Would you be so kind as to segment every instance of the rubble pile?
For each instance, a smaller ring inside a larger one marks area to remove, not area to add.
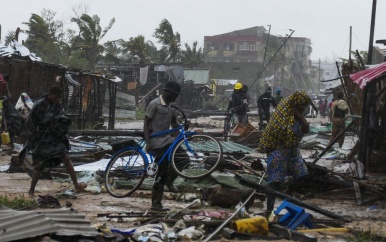
[[[304,185],[290,193],[270,189],[266,186],[265,157],[246,146],[242,146],[238,141],[252,137],[248,142],[255,139],[257,143],[260,132],[252,129],[242,135],[234,135],[224,146],[224,161],[221,167],[209,176],[199,181],[191,181],[181,178],[176,179],[175,184],[182,193],[177,195],[170,193],[166,198],[181,205],[172,208],[171,212],[151,212],[148,207],[138,207],[126,210],[116,209],[99,213],[93,223],[98,237],[114,241],[140,241],[217,240],[223,238],[231,240],[278,240],[313,241],[330,236],[337,238],[355,237],[360,232],[354,223],[359,219],[355,216],[348,216],[335,210],[330,211],[326,206],[319,206],[315,199],[351,202],[358,205],[379,204],[368,207],[375,211],[382,209],[383,193],[386,184],[379,180],[364,179],[363,166],[356,160],[346,160],[351,148],[356,143],[357,137],[347,137],[345,146],[340,149],[334,146],[333,151],[324,152],[328,141],[328,131],[325,126],[313,125],[314,133],[304,138],[302,144],[302,152],[310,173]],[[81,136],[71,140],[71,151],[70,155],[74,162],[80,181],[88,183],[87,193],[97,196],[107,196],[104,187],[104,170],[112,154],[120,147],[135,143],[135,138],[130,137],[125,141],[97,143],[89,140],[101,140],[88,137],[83,142]],[[73,207],[73,202],[68,201],[77,197],[71,190],[65,190],[52,196],[46,195],[39,196],[40,206],[46,210],[61,207]],[[264,209],[266,193],[273,193],[280,199],[273,214],[266,214]],[[149,199],[149,194],[145,191],[151,189],[153,178],[146,178],[139,191],[132,195],[133,199]],[[58,181],[69,181],[64,168],[48,171],[50,177]],[[28,165],[22,165],[28,174]],[[53,232],[52,238],[60,235]],[[26,164],[30,161],[27,154]],[[381,238],[383,234],[376,234]]]

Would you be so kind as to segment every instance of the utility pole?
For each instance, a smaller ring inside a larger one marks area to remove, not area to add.
[[[368,55],[367,63],[368,65],[372,64],[372,52],[373,48],[374,36],[375,22],[376,10],[377,0],[373,0],[372,11],[371,19],[370,34],[369,42]]]
[[[351,58],[352,44],[352,26],[350,26],[350,30],[349,43],[349,58],[350,68],[351,66]]]
[[[253,88],[253,86],[257,80],[261,77],[264,71],[269,65],[275,57],[277,54],[285,44],[291,37],[292,35],[295,31],[295,30],[290,29],[291,33],[288,35],[286,35],[286,39],[285,40],[278,49],[268,62],[258,74],[257,72],[257,76],[251,85],[250,89],[252,86]]]
[[[271,25],[268,25],[269,27],[268,35],[267,36],[266,45],[264,51],[263,63],[263,67],[265,66],[265,62],[267,49],[268,44],[270,35]]]
[[[318,70],[318,75],[319,83],[319,87],[318,94],[320,92],[321,86],[321,61],[319,57]]]
[[[264,50],[263,65],[262,64],[264,70],[266,55],[269,41],[271,26],[272,25],[268,25],[269,27],[268,33],[266,41],[265,49]],[[255,87],[259,89],[259,93],[260,93],[260,89],[262,85],[260,82],[259,87]],[[261,78],[264,79],[264,75],[262,75]]]

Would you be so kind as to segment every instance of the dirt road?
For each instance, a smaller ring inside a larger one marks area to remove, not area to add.
[[[62,207],[69,205],[80,213],[85,215],[88,220],[95,224],[105,224],[110,227],[125,229],[135,226],[136,218],[131,218],[119,223],[117,219],[108,220],[102,217],[98,217],[98,214],[137,211],[144,212],[150,208],[150,191],[138,191],[131,197],[119,199],[112,197],[102,189],[102,193],[94,194],[86,191],[76,196],[71,198],[59,196],[59,201]],[[383,221],[386,216],[386,211],[383,203],[377,201],[373,203],[360,206],[356,206],[354,190],[350,197],[346,199],[310,199],[303,201],[308,203],[345,217],[352,219],[353,222],[345,224],[345,226],[365,231],[369,231],[374,234],[386,236],[386,223]],[[26,196],[30,185],[30,177],[25,173],[14,173],[0,172],[0,188],[1,194],[11,197]],[[36,195],[59,195],[64,193],[65,191],[73,189],[72,184],[68,182],[62,182],[50,180],[39,180],[36,189]],[[176,201],[174,195],[166,193],[164,204],[172,209],[177,210],[186,206],[187,202]],[[264,211],[264,203],[256,201],[250,211],[257,213]],[[6,165],[10,164],[11,156],[3,154],[0,158],[0,166]],[[319,233],[314,235],[325,239],[336,236],[326,233]],[[316,218],[326,219],[326,217],[316,213],[309,211]],[[310,122],[315,123],[327,121],[328,120],[310,119]],[[276,208],[282,201],[277,199]],[[338,235],[344,238],[348,236],[347,234]]]

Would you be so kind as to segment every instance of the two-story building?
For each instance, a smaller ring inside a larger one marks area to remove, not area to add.
[[[311,93],[314,88],[311,72],[311,63],[310,58],[312,51],[312,44],[310,39],[302,37],[290,37],[287,41],[287,36],[269,36],[268,32],[264,26],[257,26],[249,28],[212,36],[204,36],[204,51],[207,64],[211,71],[210,76],[211,79],[238,79],[237,76],[244,77],[239,81],[252,86],[259,94],[266,85],[282,89],[293,90],[306,90]],[[227,72],[232,73],[231,77],[225,76],[226,70],[223,69],[227,66],[232,69]],[[270,83],[260,79],[264,77],[272,77]],[[221,72],[214,76],[213,70],[218,70],[221,65]],[[280,53],[272,59],[275,54],[281,47]],[[269,64],[265,69],[263,65]],[[245,70],[248,73],[241,73]],[[235,69],[237,72],[235,76]]]

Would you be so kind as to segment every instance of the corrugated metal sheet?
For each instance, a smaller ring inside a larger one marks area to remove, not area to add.
[[[191,80],[196,84],[204,85],[208,83],[209,79],[209,70],[207,69],[185,69],[184,72],[184,79],[187,80]]]
[[[11,241],[35,237],[47,234],[55,234],[65,236],[73,236],[80,235],[89,237],[98,235],[99,234],[89,221],[85,220],[85,216],[79,214],[75,211],[70,209],[56,209],[36,211],[18,211],[11,209],[0,207],[0,241]]]
[[[223,153],[229,153],[227,154],[234,153],[239,153],[248,154],[254,152],[255,150],[246,146],[236,143],[229,141],[219,141],[223,149]],[[209,142],[205,143],[205,147],[201,145],[197,146],[193,143],[190,142],[189,144],[192,149],[198,151],[196,150],[203,151],[216,151],[218,147],[217,145],[212,142]]]
[[[223,152],[226,153],[238,153],[249,154],[254,152],[255,150],[246,146],[236,143],[229,141],[220,141],[221,144],[223,148]]]

